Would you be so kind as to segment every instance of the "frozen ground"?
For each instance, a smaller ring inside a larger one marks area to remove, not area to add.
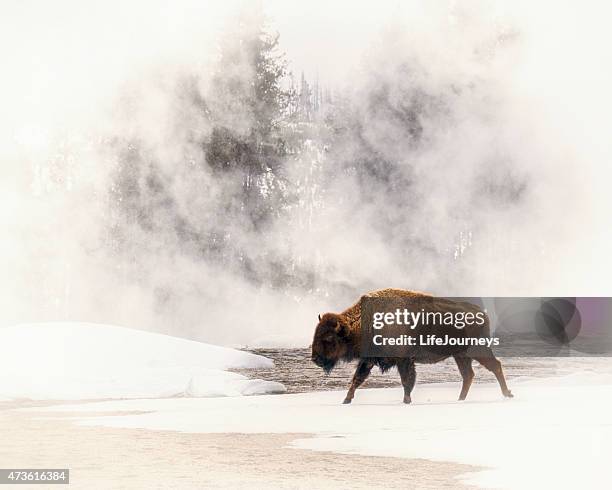
[[[485,467],[485,470],[461,475],[461,482],[485,487],[516,488],[597,488],[608,479],[609,456],[612,452],[612,425],[609,420],[612,403],[612,377],[609,372],[585,373],[547,380],[526,380],[513,382],[512,388],[516,396],[513,400],[502,399],[495,384],[481,384],[473,386],[467,402],[454,402],[459,390],[459,383],[444,383],[417,386],[413,397],[415,403],[409,406],[401,404],[401,389],[361,390],[352,405],[340,405],[344,393],[335,391],[274,396],[198,399],[133,400],[55,406],[46,412],[74,412],[81,425],[178,431],[190,433],[304,433],[315,436],[293,440],[289,445],[294,448],[362,455],[429,459]],[[127,411],[141,412],[128,415],[116,415]]]
[[[180,396],[194,397],[246,395],[286,391],[281,383],[254,379],[224,370],[230,368],[260,368],[272,366],[272,361],[264,357],[245,352],[173,337],[115,326],[80,323],[41,323],[0,328],[0,399],[45,399],[49,400],[159,397]]]
[[[70,490],[107,490],[111,489],[148,490],[256,489],[295,490],[331,489],[370,490],[373,486],[391,490],[438,490],[458,487],[457,475],[478,468],[445,462],[364,456],[294,448],[288,446],[294,439],[308,437],[308,434],[214,434],[99,427],[76,425],[64,414],[42,414],[34,411],[23,412],[11,409],[17,405],[12,401],[12,408],[0,405],[0,432],[2,439],[0,446],[0,460],[6,468],[31,468],[70,467]],[[39,406],[49,402],[29,402]],[[346,471],[356,467],[361,471]],[[22,487],[35,489],[38,485]]]
[[[510,385],[516,397],[511,400],[503,399],[495,383],[474,384],[466,402],[456,402],[461,383],[416,384],[413,406],[402,405],[401,388],[359,390],[352,405],[342,405],[344,390],[280,395],[238,396],[283,391],[285,386],[272,381],[252,380],[225,369],[270,367],[272,361],[254,354],[146,332],[101,325],[60,323],[25,325],[0,329],[0,399],[79,400],[54,406],[24,408],[24,402],[3,402],[4,429],[15,431],[9,454],[21,454],[26,462],[35,447],[14,428],[41,422],[38,430],[49,432],[52,444],[47,455],[73,446],[72,427],[99,431],[100,440],[112,436],[119,448],[138,434],[149,451],[156,446],[164,458],[162,434],[199,435],[187,443],[188,460],[201,465],[203,443],[219,453],[218,470],[229,471],[228,478],[245,465],[253,464],[248,451],[238,454],[232,464],[224,455],[234,450],[234,438],[244,438],[261,456],[256,465],[264,464],[267,452],[277,450],[277,463],[266,466],[283,476],[278,488],[294,488],[293,466],[307,475],[350,456],[362,469],[367,458],[372,462],[364,471],[386,475],[398,461],[407,461],[386,484],[412,477],[420,487],[438,488],[441,471],[446,481],[491,488],[600,488],[608,479],[608,462],[612,449],[612,425],[609,418],[612,405],[612,363],[610,359],[571,360],[575,374],[547,379],[512,379]],[[87,467],[95,465],[82,454],[70,454],[73,465]],[[249,476],[261,483],[274,476],[270,472]],[[299,465],[305,454],[315,454],[310,466]],[[58,425],[57,417],[74,421],[75,425]],[[322,481],[305,480],[306,486],[321,487]],[[358,484],[366,487],[370,480],[362,478]],[[230,487],[247,485],[238,479]],[[86,402],[97,397],[113,400]],[[88,440],[87,432],[80,433],[84,442]],[[116,450],[109,448],[109,462]],[[178,437],[177,448],[186,441]],[[428,461],[416,468],[415,461]],[[46,467],[55,467],[49,459]]]

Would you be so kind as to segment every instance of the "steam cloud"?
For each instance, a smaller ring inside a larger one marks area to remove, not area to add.
[[[255,226],[235,199],[245,184],[235,173],[220,174],[206,165],[207,155],[200,142],[214,131],[202,103],[224,117],[223,126],[244,135],[258,123],[234,107],[233,97],[214,88],[219,43],[238,41],[236,9],[245,7],[224,2],[134,3],[126,8],[22,2],[11,7],[0,35],[6,74],[2,91],[0,211],[2,230],[0,324],[68,319],[120,324],[225,344],[307,344],[318,312],[342,310],[367,290],[382,287],[419,289],[441,295],[542,296],[610,295],[609,164],[612,155],[607,120],[611,112],[608,16],[596,8],[573,10],[554,3],[527,4],[400,2],[296,5],[300,20],[283,1],[263,4],[295,75],[302,69],[334,90],[334,102],[324,105],[299,148],[277,162],[283,177],[257,192],[290,193],[292,199],[271,213],[263,226]],[[201,238],[220,232],[232,249],[200,250]],[[141,215],[122,214],[122,202],[138,195]],[[232,76],[248,85],[253,76],[247,62]],[[118,183],[132,182],[127,192]]]

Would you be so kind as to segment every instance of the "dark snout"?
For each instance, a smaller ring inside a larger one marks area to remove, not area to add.
[[[321,356],[313,354],[311,358],[314,363],[318,366],[322,368],[328,375],[334,367],[335,366],[335,362],[333,360],[327,359]]]

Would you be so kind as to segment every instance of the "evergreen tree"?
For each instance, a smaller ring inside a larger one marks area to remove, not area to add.
[[[278,52],[278,34],[267,32],[263,14],[251,14],[239,17],[236,30],[224,39],[219,50],[218,68],[213,78],[211,92],[209,96],[213,129],[209,138],[204,143],[206,163],[215,170],[236,172],[241,175],[243,183],[240,206],[249,216],[254,226],[260,227],[269,216],[278,211],[284,194],[281,173],[282,158],[285,154],[285,143],[283,139],[281,122],[289,116],[289,106],[291,91],[282,86],[287,73],[284,55]]]

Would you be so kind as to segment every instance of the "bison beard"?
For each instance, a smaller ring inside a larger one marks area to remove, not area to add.
[[[435,353],[431,351],[410,352],[406,357],[360,358],[361,328],[361,312],[360,301],[356,304],[339,314],[327,313],[319,317],[319,322],[315,330],[312,346],[312,361],[328,374],[339,361],[348,362],[358,358],[358,364],[351,384],[343,403],[351,403],[356,390],[368,377],[373,367],[377,366],[384,372],[396,365],[400,375],[404,391],[404,403],[411,403],[411,393],[416,381],[415,363],[435,363],[453,356],[463,380],[459,400],[465,400],[474,376],[472,365],[474,359],[495,375],[504,397],[514,397],[507,386],[501,365],[488,347],[483,347],[469,353],[465,352],[454,354]],[[442,301],[419,292],[395,289],[386,289],[367,293],[367,297],[391,297],[426,298],[432,301]]]

